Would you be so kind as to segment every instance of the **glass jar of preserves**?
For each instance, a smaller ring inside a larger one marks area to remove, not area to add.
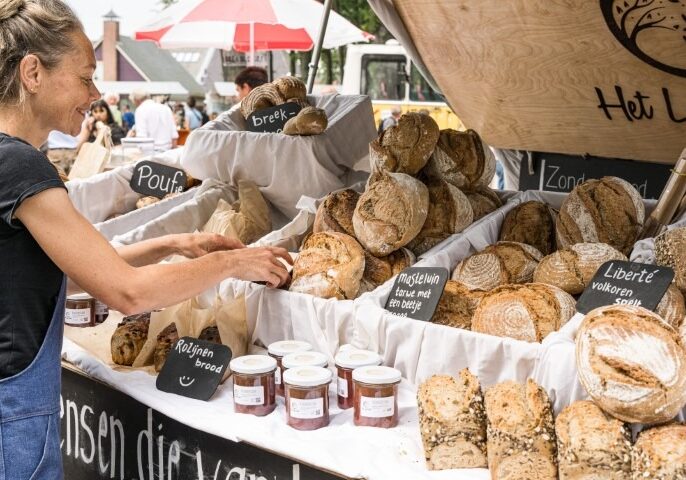
[[[332,378],[332,372],[322,367],[295,367],[285,371],[283,379],[285,388],[285,396],[288,425],[299,430],[314,430],[327,426],[329,422],[329,409],[328,388]]]
[[[382,360],[380,356],[376,353],[371,351],[354,349],[347,349],[338,353],[335,358],[335,362],[337,369],[337,396],[339,409],[348,409],[353,407],[353,381],[352,374],[354,369],[365,366],[377,366],[381,364]]]
[[[105,304],[96,299],[95,300],[95,323],[98,324],[104,323],[104,321],[108,318],[109,314],[109,307]]]
[[[266,355],[246,355],[232,360],[229,365],[233,376],[234,412],[250,414],[258,416],[266,416],[276,408],[274,374],[277,367],[276,360]]]
[[[353,391],[354,403],[354,424],[358,426],[367,426],[385,428],[395,427],[398,422],[397,390],[401,377],[401,372],[394,368],[383,366],[367,366],[353,369],[354,387]]]
[[[95,316],[94,299],[87,293],[80,293],[67,296],[65,306],[64,321],[65,325],[76,327],[87,327],[95,325]]]
[[[328,360],[327,356],[319,352],[303,352],[293,353],[286,355],[282,358],[282,367],[284,372],[288,369],[303,366],[314,366],[326,368],[328,367]]]
[[[292,353],[308,351],[312,350],[312,346],[308,342],[291,340],[287,340],[283,341],[278,341],[273,343],[268,346],[268,354],[277,361],[277,368],[275,372],[275,377],[276,391],[277,395],[284,396],[284,389],[282,381],[283,368],[282,363],[282,358],[286,355]]]

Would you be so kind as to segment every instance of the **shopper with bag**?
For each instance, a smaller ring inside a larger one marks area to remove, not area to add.
[[[0,480],[63,479],[60,445],[60,359],[67,276],[94,297],[127,315],[179,303],[230,277],[265,282],[275,288],[289,280],[285,264],[293,262],[285,250],[276,248],[244,248],[240,242],[211,234],[186,234],[163,237],[115,250],[73,207],[55,168],[39,149],[52,129],[76,135],[91,102],[101,97],[92,80],[96,65],[93,49],[73,11],[60,0],[1,0],[0,5],[0,256],[1,260],[0,277]],[[157,265],[158,261],[175,252],[190,258],[184,263]]]

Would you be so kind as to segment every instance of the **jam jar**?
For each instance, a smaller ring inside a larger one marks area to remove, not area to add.
[[[331,370],[321,367],[296,367],[286,370],[283,377],[285,388],[285,395],[287,418],[288,425],[299,430],[314,430],[327,426],[329,422],[329,409],[328,388],[332,378]]]
[[[283,368],[282,365],[282,358],[287,354],[312,350],[312,346],[308,342],[291,340],[287,340],[283,341],[278,341],[273,343],[268,346],[268,354],[277,361],[277,368],[275,374],[276,394],[284,397],[284,389],[282,381]]]
[[[383,366],[367,366],[356,368],[353,372],[352,376],[354,383],[353,395],[354,399],[354,424],[358,426],[367,426],[385,428],[395,427],[398,422],[397,390],[401,377],[401,372],[394,368]]]
[[[308,352],[303,352],[293,353],[286,355],[282,358],[282,368],[284,372],[288,369],[303,366],[314,366],[327,368],[328,364],[327,356],[319,352]]]
[[[234,412],[243,413],[259,416],[266,416],[276,408],[274,374],[277,367],[276,360],[266,355],[246,355],[232,360],[229,365],[233,375]]]
[[[365,366],[377,366],[381,364],[382,360],[380,356],[376,353],[371,351],[354,349],[347,349],[338,353],[335,358],[335,362],[337,369],[337,395],[339,408],[344,409],[348,409],[353,407],[353,383],[352,374],[354,369]]]
[[[88,293],[80,293],[67,296],[65,306],[64,321],[65,325],[76,327],[87,327],[95,325],[95,315],[94,300]]]
[[[109,315],[109,308],[107,305],[96,299],[95,300],[95,323],[98,324],[105,322]]]

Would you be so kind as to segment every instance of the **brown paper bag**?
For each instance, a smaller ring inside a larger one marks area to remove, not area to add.
[[[216,321],[222,343],[231,349],[233,359],[247,354],[249,346],[249,338],[245,300],[245,295],[232,299],[226,302],[222,302],[218,296],[215,302],[216,307]],[[222,382],[226,380],[231,374],[230,369],[227,369]]]
[[[98,134],[93,143],[84,143],[79,150],[77,157],[68,176],[69,180],[88,178],[103,171],[110,158],[112,145],[111,134],[109,127],[102,125],[98,127]]]

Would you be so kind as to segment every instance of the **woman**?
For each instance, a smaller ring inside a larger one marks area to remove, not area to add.
[[[96,66],[93,49],[74,13],[60,0],[1,0],[0,9],[0,260],[0,480],[62,479],[59,426],[60,363],[66,276],[96,298],[127,315],[175,304],[204,291],[229,276],[266,283],[275,288],[289,280],[284,262],[292,262],[286,250],[274,248],[244,248],[239,242],[208,234],[167,236],[116,250],[75,210],[55,169],[39,150],[52,129],[76,135],[90,104],[101,96],[91,80]],[[180,264],[159,265],[155,263],[174,252],[194,259]]]
[[[88,142],[94,142],[98,134],[97,127],[97,122],[100,122],[104,125],[110,128],[112,144],[117,145],[121,144],[121,139],[125,137],[125,133],[122,127],[117,124],[107,102],[103,98],[93,102],[90,107],[90,114],[87,118],[85,124],[86,129],[82,127],[81,138]]]

